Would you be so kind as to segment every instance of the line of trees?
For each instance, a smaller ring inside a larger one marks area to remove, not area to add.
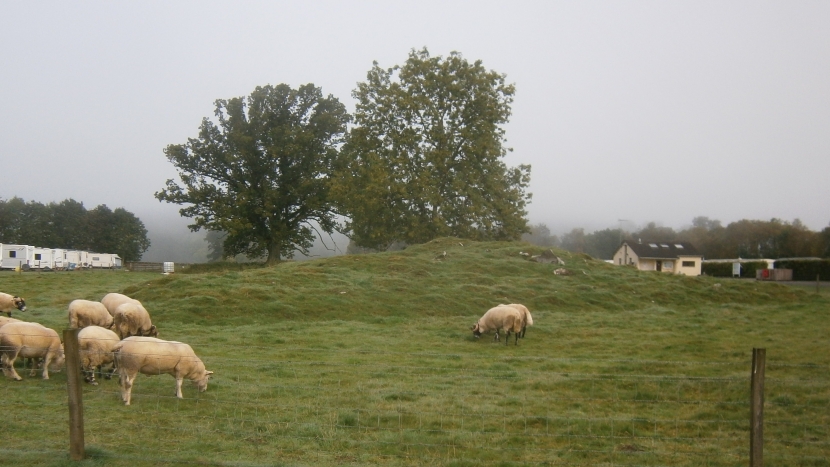
[[[103,204],[88,211],[82,203],[70,198],[57,203],[44,204],[34,201],[27,202],[19,197],[14,197],[8,200],[0,199],[0,243],[23,244],[45,247],[71,249],[108,253],[117,253],[124,261],[138,261],[150,245],[146,229],[142,221],[130,212],[122,208],[111,209]]]
[[[214,119],[203,118],[198,136],[182,144],[169,144],[164,153],[178,171],[179,180],[170,179],[154,196],[161,201],[184,205],[179,214],[194,220],[189,229],[222,232],[222,256],[265,257],[268,265],[297,252],[307,253],[315,238],[338,231],[348,236],[357,247],[383,250],[396,243],[422,243],[444,235],[476,239],[517,239],[528,230],[525,207],[529,200],[530,165],[509,168],[500,160],[507,154],[503,127],[509,119],[515,86],[506,83],[504,75],[484,68],[480,61],[470,63],[455,51],[447,57],[431,57],[426,49],[411,51],[404,65],[383,69],[376,62],[352,95],[357,101],[355,115],[349,115],[341,102],[310,83],[294,89],[285,84],[258,87],[249,96],[215,101]]]
[[[549,228],[543,224],[533,225],[529,234],[522,236],[525,240],[538,245],[559,247],[571,251],[585,253],[600,259],[611,259],[623,240],[648,242],[663,241],[686,241],[695,246],[707,259],[756,258],[766,258],[771,259],[797,257],[817,257],[830,258],[830,225],[820,232],[811,231],[798,218],[792,222],[775,219],[769,221],[743,220],[733,222],[724,227],[720,221],[701,216],[694,218],[690,227],[677,231],[669,227],[658,226],[653,222],[636,231],[628,232],[617,229],[605,229],[586,234],[582,228],[575,228],[560,238],[551,234]]]

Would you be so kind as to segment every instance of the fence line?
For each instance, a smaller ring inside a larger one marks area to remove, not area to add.
[[[745,465],[749,433],[749,362],[660,362],[632,359],[570,359],[494,357],[487,367],[471,367],[469,358],[447,361],[447,354],[429,353],[342,351],[338,349],[279,349],[280,354],[297,352],[313,359],[267,358],[274,348],[230,347],[217,342],[192,344],[215,376],[205,394],[185,386],[185,400],[174,397],[174,380],[168,376],[138,377],[133,390],[133,406],[123,407],[116,379],[83,388],[88,443],[118,460],[136,459],[198,465],[271,465],[275,455],[286,465],[306,465],[303,455],[320,460],[321,465],[392,463],[398,465],[440,464],[569,465],[645,466],[670,465]],[[806,415],[828,407],[830,386],[823,366],[785,363],[767,366],[766,458],[785,464],[830,458],[830,417]],[[27,432],[42,431],[47,438],[41,448],[66,447],[66,439],[50,439],[65,427],[65,388],[28,377],[20,383],[0,381],[0,396],[16,409],[8,413],[5,420]],[[0,440],[0,454],[11,458],[28,455],[15,445],[30,440]],[[437,367],[425,362],[380,363],[379,354],[435,359]],[[209,458],[196,456],[181,446],[208,446]],[[126,423],[135,442],[125,444],[118,437]],[[183,438],[174,447],[163,442],[177,434]],[[567,362],[578,372],[550,366]],[[233,355],[257,355],[250,359]],[[769,371],[782,373],[769,378]]]

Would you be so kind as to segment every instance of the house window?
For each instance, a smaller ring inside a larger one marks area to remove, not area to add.
[[[35,254],[34,257],[35,260],[41,260],[41,254]]]
[[[678,249],[682,249],[685,247],[681,244],[675,244],[674,246]]]
[[[16,258],[16,251],[9,251],[9,258]]]
[[[93,256],[92,261],[100,261],[100,257],[94,257]]]
[[[658,248],[658,245],[655,243],[649,243],[649,246],[652,248]]]
[[[682,267],[695,267],[695,262],[693,261],[683,261],[682,263]]]

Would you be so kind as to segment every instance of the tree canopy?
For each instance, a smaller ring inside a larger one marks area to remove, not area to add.
[[[150,245],[146,229],[142,221],[124,208],[116,208],[114,212],[104,204],[88,211],[81,202],[69,199],[56,203],[52,202],[46,205],[35,201],[25,202],[22,198],[15,197],[8,200],[0,200],[0,243],[13,243],[55,248],[86,250],[103,253],[116,253],[125,261],[138,261]]]
[[[561,240],[554,244],[570,251],[583,252],[602,259],[610,259],[620,246],[620,239],[636,242],[680,241],[689,242],[707,259],[754,258],[765,258],[774,259],[794,257],[830,257],[830,226],[819,232],[810,231],[800,220],[796,219],[791,223],[774,218],[768,221],[742,219],[723,227],[720,221],[701,216],[693,218],[692,225],[678,232],[669,227],[662,227],[651,221],[644,227],[633,232],[624,232],[619,229],[608,229],[585,234],[584,229],[576,228],[563,236]],[[550,245],[542,242],[544,236],[532,237],[528,235],[527,240],[539,245]]]
[[[384,69],[376,63],[352,94],[357,100],[354,121],[334,183],[334,191],[342,212],[347,218],[342,230],[360,247],[383,249],[396,242],[421,243],[442,236],[455,236],[480,240],[517,239],[528,230],[525,207],[531,195],[526,192],[530,177],[530,165],[508,168],[501,159],[507,154],[503,126],[509,119],[515,86],[505,83],[505,75],[486,70],[480,61],[471,63],[455,52],[446,57],[431,57],[426,49],[411,51],[405,65]]]
[[[349,120],[345,107],[334,96],[323,97],[321,89],[310,83],[295,89],[285,84],[257,87],[249,96],[215,101],[215,122],[204,117],[198,136],[182,144],[170,144],[164,151],[168,159],[177,169],[182,184],[169,179],[164,189],[154,194],[158,200],[187,206],[180,209],[181,216],[193,218],[190,230],[206,229],[227,232],[222,246],[225,255],[245,254],[250,257],[267,257],[267,264],[276,262],[296,249],[306,253],[313,243],[316,228],[331,234],[336,224],[329,194],[329,186],[332,169]]]

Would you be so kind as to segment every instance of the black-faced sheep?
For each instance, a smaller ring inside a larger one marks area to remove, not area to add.
[[[5,312],[9,318],[12,316],[12,312],[15,308],[21,311],[26,311],[26,307],[25,300],[21,297],[17,296],[13,296],[5,293],[0,292],[0,312]]]
[[[206,370],[204,364],[196,355],[189,345],[179,342],[162,340],[150,337],[133,336],[125,339],[116,344],[113,350],[120,378],[122,400],[126,405],[130,405],[132,387],[138,372],[148,375],[169,374],[176,379],[176,398],[183,398],[181,387],[184,377],[196,383],[199,391],[204,392],[207,387],[209,376],[214,372]]]
[[[77,299],[71,302],[68,307],[69,328],[84,328],[88,326],[100,326],[106,328],[110,328],[113,323],[113,317],[102,303],[93,301]]]
[[[152,324],[149,313],[142,305],[134,303],[123,303],[116,308],[113,318],[113,323],[112,328],[121,339],[133,336],[143,336],[158,337],[158,332],[156,326]]]
[[[35,359],[30,375],[34,376],[38,361],[42,359],[43,379],[49,379],[48,372],[50,368],[54,371],[58,371],[65,361],[63,346],[56,331],[36,323],[22,322],[11,322],[0,327],[0,362],[3,368],[3,372],[7,377],[17,380],[22,379],[14,369],[14,363],[17,357],[30,358]]]
[[[518,340],[525,318],[524,314],[518,309],[512,306],[500,305],[488,310],[471,328],[475,337],[477,338],[484,333],[495,331],[494,340],[499,341],[499,332],[503,329],[506,333],[505,345],[509,344],[509,336],[512,331],[515,335],[515,344],[518,345]]]

